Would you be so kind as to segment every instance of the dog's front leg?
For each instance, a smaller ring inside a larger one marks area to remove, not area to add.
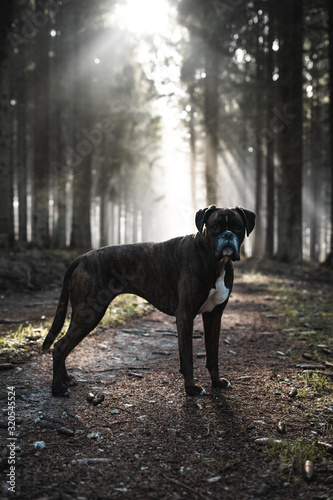
[[[195,385],[193,374],[193,350],[192,346],[193,324],[193,318],[187,316],[183,314],[176,315],[178,335],[178,340],[180,360],[180,372],[184,376],[186,393],[190,396],[202,395],[205,391],[200,387]]]
[[[203,313],[203,319],[205,336],[206,356],[206,367],[209,371],[213,387],[220,388],[228,388],[231,384],[225,379],[220,379],[218,362],[219,344],[221,321],[222,314],[226,304],[222,304],[215,307],[212,312]]]

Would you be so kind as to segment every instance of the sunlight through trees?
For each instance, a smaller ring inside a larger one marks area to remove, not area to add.
[[[0,61],[1,83],[0,120],[1,157],[0,170],[0,245],[8,247],[17,242],[42,248],[57,247],[90,248],[108,244],[161,239],[194,231],[194,212],[214,202],[220,206],[244,205],[257,211],[257,227],[251,243],[247,243],[246,253],[289,261],[305,259],[323,261],[332,255],[332,129],[332,9],[329,0],[265,1],[197,0],[113,0],[94,2],[87,0],[3,3],[0,9],[1,42]]]

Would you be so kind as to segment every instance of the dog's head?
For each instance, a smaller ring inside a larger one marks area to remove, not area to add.
[[[240,260],[240,248],[245,236],[245,231],[248,237],[255,225],[255,213],[240,207],[230,208],[217,208],[214,204],[210,207],[197,211],[195,220],[198,230],[210,241],[214,255],[217,260],[221,260],[227,257],[234,261]]]

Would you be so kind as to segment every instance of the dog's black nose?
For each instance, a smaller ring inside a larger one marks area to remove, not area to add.
[[[226,230],[223,234],[222,236],[227,240],[230,240],[235,237],[234,233],[230,232],[232,231]]]

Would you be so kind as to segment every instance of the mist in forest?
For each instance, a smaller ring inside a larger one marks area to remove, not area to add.
[[[8,2],[0,7],[1,46],[0,59],[1,90],[0,121],[1,158],[0,169],[0,244],[60,248],[88,249],[111,244],[151,240],[157,241],[196,231],[194,221],[196,210],[214,204],[221,206],[243,206],[258,213],[256,231],[246,245],[246,255],[271,257],[290,262],[303,260],[323,261],[332,255],[332,207],[333,53],[332,4],[327,0],[264,1],[198,0],[103,0],[92,2],[88,0],[33,0],[28,2]]]

